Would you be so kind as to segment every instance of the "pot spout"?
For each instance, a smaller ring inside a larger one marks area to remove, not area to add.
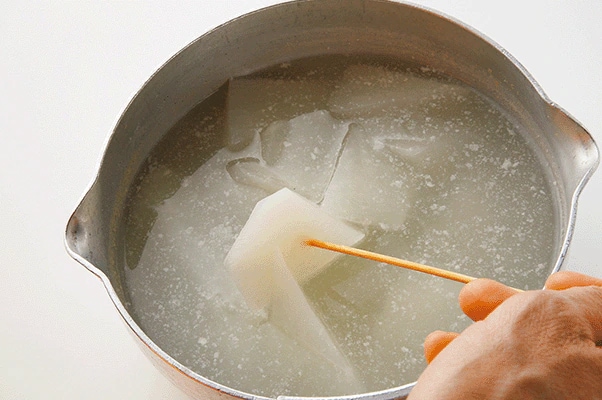
[[[566,191],[572,195],[574,202],[584,185],[596,169],[599,163],[599,151],[597,146],[592,137],[585,128],[564,110],[554,104],[550,104],[547,114],[552,126],[555,128],[551,136],[552,147],[559,165]]]
[[[109,263],[107,247],[108,236],[102,220],[102,208],[98,201],[99,197],[98,193],[98,182],[95,182],[85,196],[68,221],[65,234],[65,245],[69,254],[81,264],[104,281],[110,277],[109,270]]]
[[[592,137],[584,127],[565,111],[550,101],[544,114],[548,124],[548,153],[546,157],[551,165],[552,178],[551,182],[559,196],[558,213],[563,227],[559,245],[560,253],[552,272],[560,270],[566,257],[574,228],[576,216],[578,198],[585,185],[596,169],[599,163],[599,150]]]

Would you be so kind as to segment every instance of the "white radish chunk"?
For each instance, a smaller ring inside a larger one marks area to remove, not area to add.
[[[227,172],[234,181],[240,184],[262,189],[271,194],[287,186],[287,184],[268,167],[257,158],[241,158],[229,162],[226,167]]]
[[[350,128],[349,135],[339,161],[338,166],[326,192],[321,206],[325,211],[342,219],[365,225],[375,225],[389,229],[400,229],[404,223],[411,206],[415,191],[411,165],[407,164],[399,157],[380,151],[383,144],[378,142],[359,125],[353,124]]]
[[[272,272],[273,298],[268,310],[270,322],[303,346],[329,362],[338,369],[339,379],[354,387],[358,391],[362,389],[352,367],[331,336],[324,324],[314,311],[304,294],[302,289],[288,267],[282,252],[278,249],[274,249],[272,260]]]
[[[454,172],[454,163],[450,161],[458,142],[459,133],[446,134],[446,127],[449,131],[448,119],[442,118],[417,117],[409,123],[404,118],[382,117],[363,119],[358,121],[368,137],[372,137],[375,150],[381,149],[380,154],[388,154],[400,159],[404,163],[409,163],[412,167],[417,189],[422,181],[422,186],[428,187],[442,181],[446,181]],[[445,101],[449,105],[453,101]]]
[[[261,132],[262,156],[275,173],[284,179],[292,190],[315,202],[319,202],[322,198],[334,171],[349,124],[332,118],[329,112],[321,110],[301,115],[287,122],[277,121]]]
[[[357,122],[364,129],[366,136],[372,137],[373,146],[375,151],[382,153],[390,152],[400,158],[405,162],[409,162],[416,166],[424,163],[425,158],[429,156],[430,148],[433,147],[435,140],[435,135],[428,135],[429,132],[415,132],[416,129],[410,130],[407,126],[408,124],[405,118],[387,117],[374,117],[376,118],[358,119]]]
[[[276,289],[273,280],[273,255],[276,248],[282,252],[287,266],[295,280],[301,285],[318,274],[340,255],[339,254],[305,245],[304,240],[311,238],[352,246],[363,238],[364,234],[326,213],[318,206],[288,189],[284,188],[258,202],[225,259],[224,264],[250,307],[257,309],[265,308],[271,302]]]
[[[337,118],[371,117],[389,115],[395,111],[404,110],[442,98],[453,94],[457,85],[448,85],[437,80],[422,77],[381,67],[366,65],[355,65],[350,67],[344,72],[341,82],[330,98],[328,108]]]
[[[302,79],[279,79],[242,77],[230,80],[229,84],[227,104],[227,146],[232,149],[239,150],[251,142],[255,134],[259,132],[273,121],[280,120],[287,120],[323,107],[328,97],[328,86],[316,80]]]

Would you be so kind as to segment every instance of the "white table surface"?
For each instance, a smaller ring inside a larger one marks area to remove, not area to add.
[[[211,28],[238,15],[279,1],[273,0],[208,0],[193,2],[8,2],[0,8],[0,237],[0,399],[183,399],[187,398],[156,371],[138,349],[98,279],[66,255],[62,241],[66,221],[95,174],[104,143],[125,106],[144,81],[175,52]],[[586,126],[602,144],[602,2],[596,0],[554,1],[546,0],[422,0],[418,2],[466,22],[502,45],[532,73],[552,100],[561,105]],[[568,268],[602,277],[602,208],[598,205],[602,195],[602,172],[594,175],[582,195]]]

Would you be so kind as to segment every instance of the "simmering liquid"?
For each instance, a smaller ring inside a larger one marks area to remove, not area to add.
[[[304,296],[345,361],[344,369],[275,325],[268,310],[254,311],[248,307],[222,262],[257,202],[286,186],[367,235],[358,247],[475,276],[488,277],[522,289],[541,288],[555,261],[556,220],[553,194],[545,169],[524,138],[525,132],[488,99],[466,87],[437,75],[435,71],[410,68],[388,61],[349,57],[321,57],[280,65],[248,77],[235,78],[178,122],[151,154],[130,193],[127,216],[125,281],[130,313],[152,340],[178,361],[203,376],[224,385],[256,395],[331,396],[382,390],[415,381],[425,366],[421,345],[426,335],[436,329],[460,331],[471,322],[462,315],[456,300],[461,284],[345,255],[301,287]]]

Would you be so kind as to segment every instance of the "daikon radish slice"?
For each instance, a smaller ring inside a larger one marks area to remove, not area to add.
[[[348,130],[349,123],[340,121],[332,117],[328,111],[319,110],[311,113],[304,114],[285,122],[277,121],[261,132],[261,139],[262,155],[268,166],[288,183],[291,189],[314,202],[319,202],[322,198],[333,173]]]
[[[268,310],[269,314],[269,321],[290,337],[309,350],[331,363],[338,371],[339,379],[356,388],[357,391],[362,389],[350,363],[341,351],[320,318],[316,314],[289,268],[282,253],[279,249],[275,249],[273,253],[272,272],[273,298]]]
[[[304,79],[280,79],[239,77],[229,81],[226,119],[227,141],[227,146],[234,150],[239,150],[251,142],[254,135],[276,120],[288,120],[302,114],[310,112],[323,107],[328,97],[329,86],[318,80]]]
[[[240,184],[262,189],[271,194],[287,186],[287,183],[283,180],[268,167],[257,158],[243,158],[239,159],[233,160],[227,164],[226,169],[231,178],[236,182]]]
[[[326,192],[321,206],[325,211],[342,219],[356,223],[390,229],[398,229],[402,227],[412,204],[416,189],[410,165],[406,163],[399,157],[395,157],[379,150],[382,144],[378,142],[359,125],[353,124],[350,128],[350,132],[334,175]]]
[[[443,97],[455,95],[458,86],[445,84],[440,81],[396,71],[382,67],[367,65],[355,65],[348,68],[344,73],[338,88],[332,94],[327,108],[338,118],[370,117],[389,115],[393,112],[407,109],[439,99]]]
[[[363,238],[364,234],[328,214],[315,204],[288,189],[284,188],[258,202],[227,255],[224,262],[225,266],[230,272],[236,284],[251,308],[262,309],[271,302],[275,290],[272,275],[273,255],[276,248],[282,252],[287,266],[295,280],[301,285],[318,274],[340,255],[304,245],[303,241],[308,238],[314,238],[352,246]]]

